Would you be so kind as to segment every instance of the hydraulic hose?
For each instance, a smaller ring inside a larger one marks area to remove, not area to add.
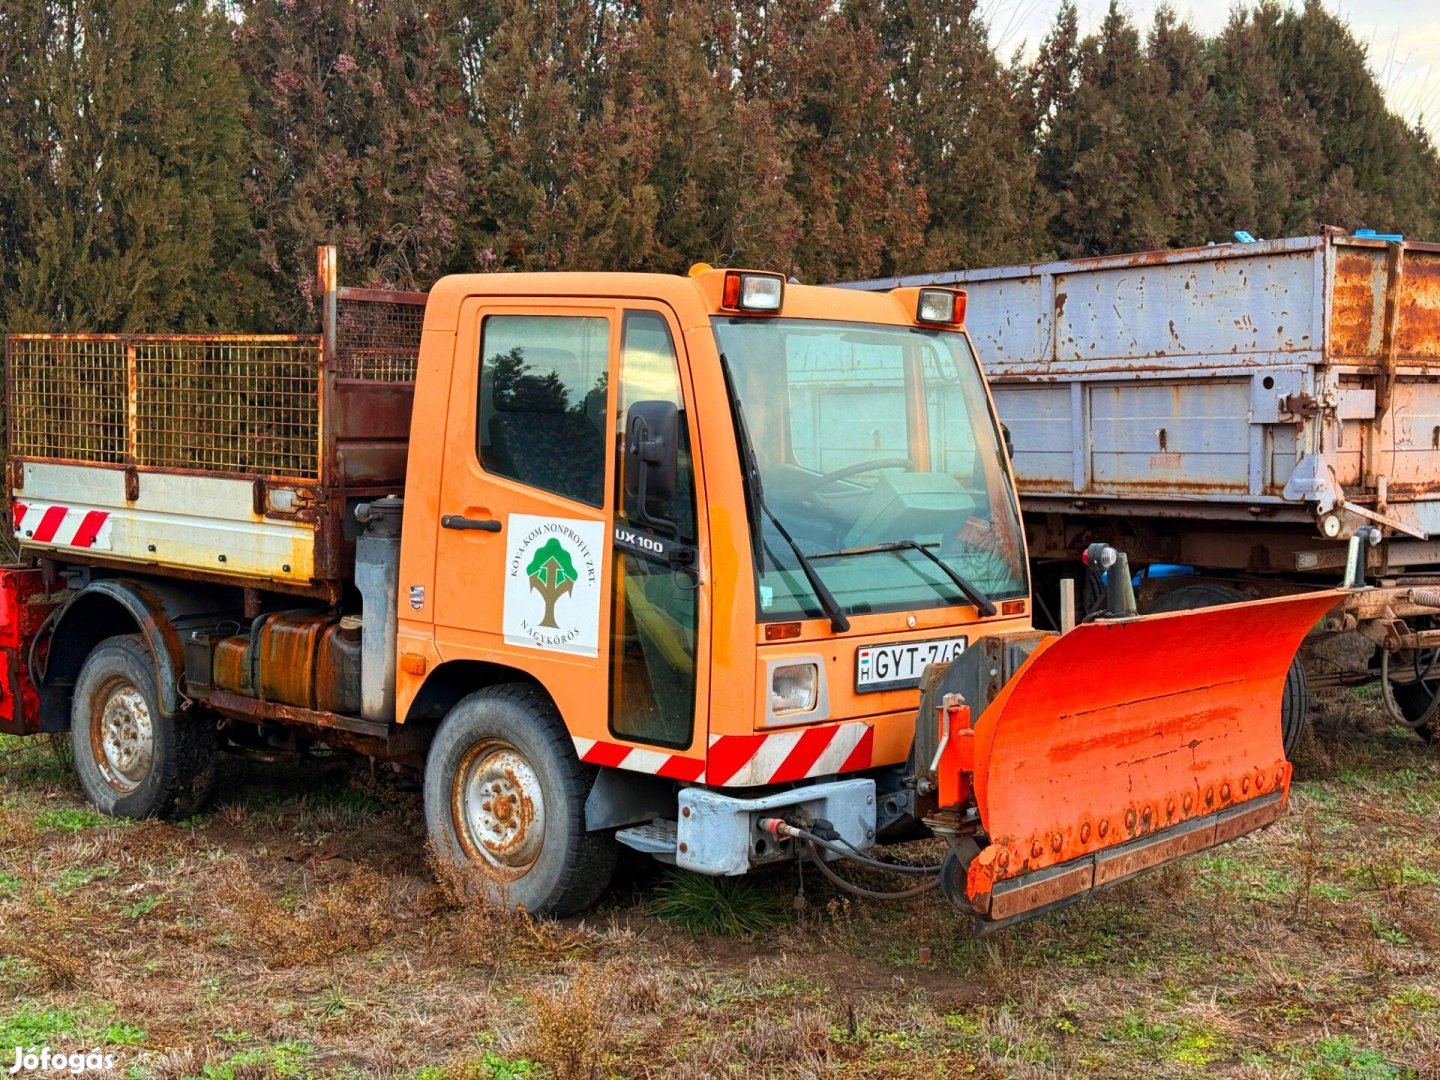
[[[56,621],[64,610],[65,605],[58,606],[47,615],[31,639],[26,654],[26,669],[31,683],[38,691],[45,676],[45,671],[41,669],[37,671],[38,645],[52,628],[52,623]]]
[[[809,856],[821,873],[837,887],[852,894],[873,900],[901,900],[916,897],[940,886],[939,867],[918,867],[885,863],[865,855],[843,838],[838,843],[776,818],[762,819],[761,826],[773,835],[790,837],[806,843]],[[921,883],[911,888],[895,891],[873,890],[846,880],[828,866],[821,851],[827,851],[875,870],[922,878]]]
[[[761,820],[761,827],[775,835],[781,835],[800,839],[875,870],[919,877],[937,875],[941,867],[920,867],[887,863],[863,854],[851,844],[843,839],[837,843],[777,818]]]
[[[845,891],[865,898],[879,900],[896,900],[909,899],[923,894],[939,886],[941,879],[937,876],[929,877],[919,885],[905,890],[889,892],[872,890],[845,880],[827,865],[821,852],[821,847],[813,840],[807,840],[811,859],[824,876],[835,885]],[[876,864],[882,866],[887,864]]]

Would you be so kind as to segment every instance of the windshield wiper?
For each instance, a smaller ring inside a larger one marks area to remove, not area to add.
[[[829,620],[834,633],[846,633],[850,628],[850,624],[840,605],[823,581],[811,561],[765,502],[759,468],[739,397],[736,393],[726,357],[721,353],[722,371],[734,412],[739,446],[747,487],[755,507],[763,512],[792,551],[806,579]],[[763,554],[764,546],[757,520],[752,540]]]
[[[876,552],[914,550],[939,567],[969,601],[975,605],[982,617],[991,617],[997,613],[997,608],[988,598],[961,574],[923,544],[913,539],[907,539],[825,553],[816,558],[838,557]]]

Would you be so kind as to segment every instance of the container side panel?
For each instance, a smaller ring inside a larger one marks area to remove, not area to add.
[[[1268,427],[1269,437],[1268,450],[1270,462],[1266,480],[1266,494],[1279,496],[1294,470],[1298,460],[1297,443],[1297,428],[1293,425],[1277,425]]]
[[[1048,356],[1052,313],[1045,301],[1044,280],[1039,275],[970,283],[964,286],[968,293],[967,324],[987,370],[1001,371],[1011,364],[1031,365],[1044,361]]]
[[[1378,471],[1389,478],[1390,501],[1434,496],[1437,479],[1437,463],[1440,459],[1440,382],[1416,378],[1400,378],[1392,391],[1393,447],[1380,447]]]
[[[1440,253],[1408,249],[1405,258],[1400,301],[1400,316],[1398,330],[1398,352],[1400,360],[1410,359],[1431,360],[1440,359]]]
[[[158,339],[135,341],[135,434],[137,465],[319,479],[319,349],[310,341],[260,341],[218,338],[208,340]]]
[[[211,574],[303,584],[314,577],[315,525],[307,521],[273,519],[254,513],[254,486],[252,482],[221,477],[157,473],[143,475],[137,500],[127,502],[124,471],[111,468],[26,462],[13,502],[15,537],[22,548],[44,552],[97,555],[153,567],[200,571]],[[274,502],[276,490],[266,494]]]
[[[1077,450],[1073,436],[1071,394],[1067,384],[1037,383],[1029,385],[997,385],[991,388],[997,407],[1010,431],[1015,451],[1014,461],[1016,470],[1029,490],[1064,491],[1071,487]]]
[[[1338,437],[1331,446],[1327,446],[1324,456],[1334,470],[1335,480],[1349,492],[1354,492],[1363,481],[1364,463],[1364,447],[1368,426],[1363,423],[1354,422],[1338,424]]]
[[[1191,383],[1134,382],[1090,387],[1091,455],[1095,489],[1154,493],[1243,492],[1249,490],[1249,379],[1214,379]]]
[[[127,343],[118,337],[62,337],[11,337],[6,344],[10,408],[9,425],[10,451],[17,456],[120,463],[127,455]]]
[[[1383,248],[1337,246],[1335,250],[1335,270],[1330,316],[1330,351],[1333,356],[1351,358],[1376,357],[1380,353],[1384,322],[1385,252]]]
[[[1056,358],[1060,360],[1081,360],[1139,369],[1162,366],[1167,358],[1291,353],[1318,348],[1318,319],[1314,310],[1314,260],[1307,251],[1253,258],[1152,265],[1140,262],[1129,268],[1073,272],[1055,276],[1055,303],[1057,318]]]

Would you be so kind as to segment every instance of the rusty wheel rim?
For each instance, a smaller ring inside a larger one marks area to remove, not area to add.
[[[122,794],[136,791],[150,773],[154,757],[154,726],[147,700],[137,688],[122,678],[115,678],[106,683],[102,689],[91,717],[90,738],[92,757],[108,785]]]
[[[469,859],[482,861],[493,870],[512,880],[528,872],[540,855],[545,825],[545,805],[538,775],[523,754],[512,745],[499,739],[484,740],[469,748],[457,768],[452,790],[452,808],[459,840]]]

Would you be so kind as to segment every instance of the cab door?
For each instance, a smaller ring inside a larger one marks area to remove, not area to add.
[[[709,613],[704,508],[685,375],[679,343],[683,341],[671,313],[659,305],[630,304],[622,311],[615,420],[618,450],[614,532],[609,727],[612,738],[685,752],[690,762],[669,761],[667,775],[689,780],[698,776],[707,746],[707,718],[699,703],[708,700]],[[654,417],[656,409],[675,413],[675,477],[669,491],[660,491],[637,475],[637,455],[625,452],[644,416]]]
[[[614,483],[613,370],[618,347],[619,313],[604,302],[473,298],[462,305],[444,443],[433,605],[436,643],[444,660],[467,658],[502,663],[531,673],[548,689],[573,733],[580,734],[592,716],[603,727],[608,668],[603,658],[608,644],[611,534]]]

